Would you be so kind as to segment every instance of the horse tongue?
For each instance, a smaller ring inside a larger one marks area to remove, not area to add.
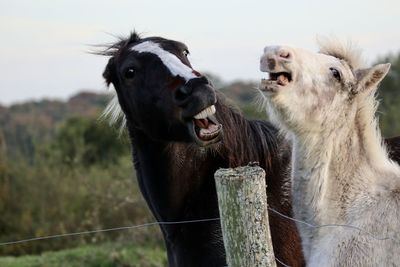
[[[286,85],[289,81],[287,77],[283,74],[280,74],[277,78],[277,83],[281,85]]]
[[[210,140],[214,138],[219,131],[220,127],[220,126],[211,121],[207,118],[203,119],[195,119],[194,121],[195,125],[199,128],[198,133],[198,137],[202,140]]]
[[[195,119],[195,122],[196,126],[202,129],[207,129],[209,125],[209,122],[207,118],[203,119]]]

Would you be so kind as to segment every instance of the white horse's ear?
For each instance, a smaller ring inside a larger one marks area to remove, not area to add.
[[[356,71],[357,85],[357,91],[360,92],[370,90],[377,88],[377,86],[383,79],[387,74],[389,70],[391,65],[390,63],[385,63],[387,64],[379,64],[367,69],[361,69]]]

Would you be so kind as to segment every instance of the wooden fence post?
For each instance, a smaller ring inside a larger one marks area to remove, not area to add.
[[[275,267],[276,265],[269,228],[269,224],[267,208],[267,200],[265,178],[265,171],[261,168],[257,166],[246,166],[233,169],[220,169],[215,173],[215,177],[219,206],[224,244],[227,256],[227,262],[229,267]]]

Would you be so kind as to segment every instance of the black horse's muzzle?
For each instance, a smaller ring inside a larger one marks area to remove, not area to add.
[[[205,146],[209,144],[217,142],[221,139],[222,131],[222,126],[216,119],[214,115],[216,111],[214,103],[215,104],[217,100],[215,91],[214,89],[206,77],[202,76],[191,79],[183,85],[177,88],[174,95],[174,102],[182,109],[181,113],[182,119],[186,122],[189,132],[194,140],[198,145]]]
[[[174,100],[177,105],[183,109],[182,116],[185,118],[192,117],[203,109],[216,103],[216,95],[214,89],[211,85],[206,77],[202,76],[200,77],[191,79],[181,86],[176,89],[174,96]]]

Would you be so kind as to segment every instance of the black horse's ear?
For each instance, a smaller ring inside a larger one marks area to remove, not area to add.
[[[115,70],[114,57],[111,57],[109,60],[103,73],[103,76],[108,86],[115,81]]]

